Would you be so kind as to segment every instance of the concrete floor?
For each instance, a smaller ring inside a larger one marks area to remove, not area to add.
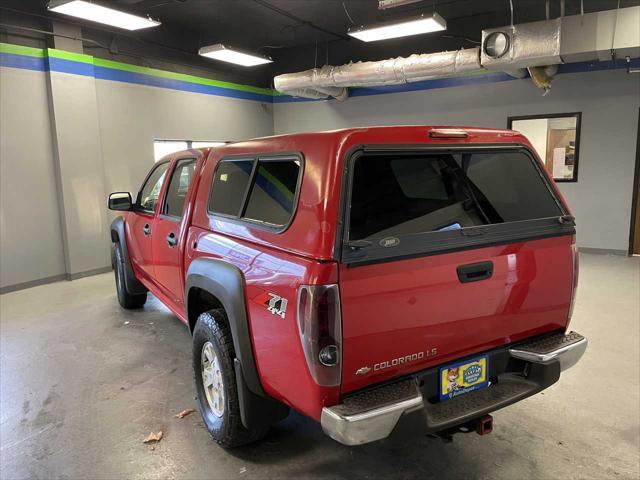
[[[640,259],[586,254],[582,256],[579,294],[572,327],[589,338],[590,346],[584,359],[549,390],[495,414],[495,430],[490,436],[458,435],[451,445],[423,437],[395,438],[356,448],[343,447],[323,435],[318,424],[295,413],[277,426],[262,443],[231,451],[224,451],[210,439],[197,412],[183,419],[173,418],[176,412],[195,406],[190,359],[190,336],[186,328],[153,298],[142,311],[126,312],[120,309],[115,298],[113,276],[108,274],[11,293],[0,297],[0,475],[1,479],[198,478],[492,478],[639,478],[640,396]],[[148,432],[162,430],[166,436],[154,449],[141,442]]]

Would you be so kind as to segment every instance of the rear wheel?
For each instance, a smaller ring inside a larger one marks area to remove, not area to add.
[[[231,448],[257,441],[267,433],[268,427],[250,430],[245,428],[241,420],[234,366],[235,352],[226,314],[223,309],[214,309],[200,315],[193,332],[193,366],[198,404],[207,430],[218,444],[226,448]]]
[[[114,244],[113,249],[113,258],[116,288],[118,300],[121,306],[126,309],[137,309],[142,308],[146,301],[147,297],[147,293],[133,295],[127,292],[125,284],[124,269],[124,265],[121,251],[118,244]]]

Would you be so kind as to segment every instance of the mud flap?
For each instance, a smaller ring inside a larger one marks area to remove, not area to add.
[[[248,389],[243,376],[242,367],[240,361],[237,357],[234,361],[234,366],[238,396],[240,406],[241,420],[245,428],[252,429],[270,426],[287,417],[289,413],[289,408],[274,399],[257,395]]]

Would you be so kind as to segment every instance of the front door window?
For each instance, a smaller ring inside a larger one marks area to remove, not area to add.
[[[167,161],[166,163],[159,164],[152,172],[147,179],[140,192],[138,200],[139,202],[139,209],[145,212],[153,214],[155,210],[159,197],[160,193],[169,164]]]

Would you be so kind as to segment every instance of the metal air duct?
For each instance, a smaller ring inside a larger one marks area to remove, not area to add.
[[[537,86],[548,91],[555,70],[544,67],[566,63],[595,60],[609,60],[614,56],[635,58],[640,57],[640,6],[566,17],[550,20],[483,30],[481,47],[449,52],[419,54],[374,62],[360,62],[337,66],[328,65],[302,72],[279,75],[274,78],[274,86],[280,93],[311,98],[325,98],[332,97],[344,99],[348,96],[348,87],[366,87],[394,85],[455,76],[502,71],[518,78],[524,77],[524,69],[528,69]]]
[[[324,98],[330,96],[347,98],[344,91],[345,87],[357,87],[391,85],[395,85],[437,78],[453,76],[465,73],[477,73],[483,70],[480,64],[480,51],[478,47],[450,52],[440,52],[429,54],[415,54],[405,58],[401,57],[375,62],[362,62],[352,63],[340,66],[326,66],[297,73],[279,75],[274,78],[275,89],[282,93],[314,98],[319,98],[313,91],[325,93]],[[328,92],[326,88],[337,89],[338,96]]]

